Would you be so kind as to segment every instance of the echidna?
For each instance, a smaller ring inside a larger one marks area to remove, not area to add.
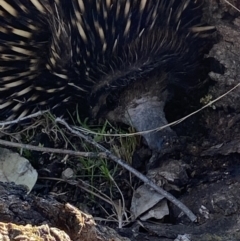
[[[115,110],[105,115],[111,118],[134,125],[138,131],[154,128],[167,123],[163,110],[168,96],[169,87],[176,85],[187,87],[194,84],[195,72],[203,55],[205,28],[201,28],[202,8],[202,0],[1,0],[0,5],[0,116],[1,120],[20,117],[35,112],[40,109],[52,109],[65,103],[76,102],[81,106],[88,106],[94,116],[99,116],[105,107],[115,103]],[[165,134],[155,133],[145,136],[149,145],[153,149],[159,149]],[[171,130],[167,128],[166,133],[172,134]]]

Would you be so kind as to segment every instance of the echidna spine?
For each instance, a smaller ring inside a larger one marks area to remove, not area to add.
[[[155,71],[171,72],[179,80],[183,75],[185,80],[190,85],[195,68],[198,64],[198,60],[202,55],[202,47],[205,41],[200,38],[200,32],[196,33],[196,27],[201,26],[200,20],[202,16],[201,8],[202,0],[175,0],[71,0],[2,0],[0,6],[0,51],[0,115],[2,119],[22,116],[43,108],[54,108],[75,98],[82,105],[93,105],[106,101],[106,96],[115,90],[120,91],[133,82]]]

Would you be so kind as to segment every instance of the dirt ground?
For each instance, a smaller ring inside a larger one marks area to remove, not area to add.
[[[239,197],[240,193],[239,184],[240,177],[239,166],[239,133],[240,121],[239,109],[240,88],[238,87],[240,76],[240,23],[239,12],[235,10],[228,4],[224,1],[208,1],[207,6],[206,16],[212,24],[216,26],[219,34],[219,42],[215,44],[210,52],[209,56],[218,61],[212,64],[217,72],[211,72],[209,75],[214,82],[210,87],[207,96],[212,100],[220,96],[236,86],[236,88],[210,107],[204,110],[193,117],[173,128],[184,141],[184,148],[181,148],[178,159],[190,165],[190,180],[183,193],[178,199],[184,202],[198,217],[198,224],[192,224],[184,217],[179,215],[180,211],[173,207],[172,217],[176,225],[158,224],[146,224],[145,228],[152,231],[158,237],[148,240],[202,240],[206,241],[211,240],[240,240],[239,219]],[[175,239],[180,234],[190,234],[189,238]],[[233,5],[239,8],[240,1],[230,1]]]
[[[239,184],[240,173],[239,170],[239,133],[240,121],[239,109],[240,88],[238,87],[240,76],[240,22],[239,13],[224,1],[209,1],[206,14],[211,23],[216,26],[219,33],[219,42],[215,44],[210,52],[209,56],[219,61],[212,65],[218,73],[211,72],[209,75],[214,82],[210,87],[207,96],[212,100],[220,96],[236,86],[236,88],[210,107],[197,114],[174,128],[185,144],[178,154],[178,159],[190,165],[190,181],[186,187],[183,194],[178,198],[183,202],[198,216],[198,224],[191,224],[185,217],[179,216],[179,211],[174,206],[172,215],[175,225],[157,224],[146,224],[145,229],[151,231],[159,237],[148,240],[174,240],[180,234],[190,234],[189,238],[175,240],[240,240],[239,219],[239,197],[240,193]],[[240,1],[231,1],[234,6],[239,7]]]

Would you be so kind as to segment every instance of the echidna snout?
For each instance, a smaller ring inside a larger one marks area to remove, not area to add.
[[[169,91],[165,88],[168,76],[165,74],[161,74],[161,76],[152,76],[146,81],[145,79],[133,84],[127,88],[121,94],[117,102],[117,106],[111,111],[106,114],[107,118],[112,121],[118,122],[122,122],[131,126],[134,126],[137,131],[146,133],[142,134],[146,141],[149,148],[154,151],[162,151],[166,144],[173,139],[175,140],[176,136],[175,132],[169,127],[165,127],[162,131],[154,131],[154,129],[167,125],[168,123],[165,116],[164,109],[165,105],[169,98]]]
[[[1,120],[17,118],[44,109],[63,108],[63,104],[78,103],[80,107],[87,107],[93,110],[94,115],[99,116],[101,111],[113,94],[117,94],[120,98],[115,103],[115,115],[112,111],[105,116],[135,125],[138,131],[155,128],[166,123],[163,109],[167,100],[169,86],[194,86],[195,73],[203,56],[206,39],[206,32],[201,26],[202,8],[203,0],[190,1],[186,0],[91,0],[1,0],[0,7],[0,116]],[[158,132],[159,143],[149,135],[144,135],[151,149],[159,149],[162,141]],[[174,134],[169,127],[164,132]],[[119,110],[119,117],[115,117]]]

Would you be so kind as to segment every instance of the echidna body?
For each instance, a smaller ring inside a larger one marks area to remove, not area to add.
[[[116,92],[119,99],[124,99],[124,104],[119,104],[121,115],[126,120],[126,112],[144,96],[160,103],[162,111],[167,98],[166,90],[169,85],[179,85],[186,86],[193,85],[194,74],[203,54],[204,41],[201,37],[202,33],[200,21],[202,16],[201,0],[40,0],[0,0],[0,115],[1,119],[17,118],[41,109],[54,108],[73,101],[78,102],[80,106],[88,106],[96,116]],[[133,93],[132,98],[126,97],[137,89],[141,96]],[[135,127],[140,131],[146,127]],[[164,115],[158,117],[165,119]],[[131,120],[123,121],[131,123]]]

